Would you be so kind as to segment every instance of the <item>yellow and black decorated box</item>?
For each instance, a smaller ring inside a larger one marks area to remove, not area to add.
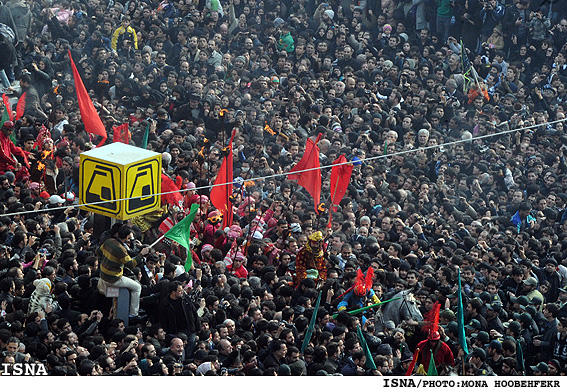
[[[121,220],[126,220],[136,216],[148,213],[160,207],[161,177],[161,154],[121,143],[117,142],[106,146],[82,153],[80,157],[80,203],[83,209]]]

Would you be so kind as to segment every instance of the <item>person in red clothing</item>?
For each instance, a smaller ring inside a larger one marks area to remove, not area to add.
[[[423,365],[424,369],[428,369],[431,355],[433,352],[435,364],[438,369],[444,365],[449,366],[455,366],[454,358],[450,347],[444,342],[440,340],[440,334],[436,329],[432,329],[428,335],[428,339],[421,341],[417,346],[419,349],[418,359],[417,363]]]
[[[25,153],[20,147],[16,147],[10,138],[10,136],[14,130],[14,123],[11,121],[7,121],[2,124],[0,135],[0,174],[4,174],[7,171],[11,171],[15,172],[19,170],[19,164],[29,168],[29,163]]]
[[[237,252],[236,256],[231,265],[227,266],[227,270],[228,270],[235,276],[239,278],[247,278],[248,276],[248,272],[246,268],[245,268],[243,264],[246,260],[246,258],[241,252]]]

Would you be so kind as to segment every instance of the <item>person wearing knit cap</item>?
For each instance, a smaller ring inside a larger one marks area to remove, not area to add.
[[[246,63],[246,59],[245,57],[240,55],[241,56],[237,56],[234,61],[234,65],[238,68],[243,68]]]
[[[279,28],[281,25],[285,23],[285,21],[281,18],[277,17],[279,18],[275,18],[274,23],[273,21],[274,25],[275,28]]]
[[[212,245],[208,244],[204,244],[201,249],[201,261],[207,263],[212,264],[213,260],[211,254],[210,255],[211,251],[215,248]]]
[[[391,35],[392,31],[392,26],[388,24],[385,24],[383,27],[382,31],[383,31],[382,37],[382,41],[384,42],[388,42],[387,41]]]

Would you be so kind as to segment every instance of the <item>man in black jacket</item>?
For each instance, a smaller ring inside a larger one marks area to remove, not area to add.
[[[159,317],[160,323],[165,331],[170,334],[185,333],[188,337],[188,343],[186,347],[186,355],[191,355],[194,347],[196,334],[200,329],[200,322],[197,313],[197,307],[185,292],[184,288],[181,282],[177,281],[169,282],[168,288],[169,294],[160,304]]]
[[[24,104],[24,115],[29,114],[42,121],[47,119],[47,115],[42,111],[40,104],[40,98],[35,87],[32,86],[31,82],[32,82],[30,74],[25,73],[21,75],[19,80],[21,89],[21,94],[18,102]]]

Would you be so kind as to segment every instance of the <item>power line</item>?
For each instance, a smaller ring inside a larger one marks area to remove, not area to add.
[[[566,121],[566,118],[540,124],[536,124],[524,127],[502,131],[491,134],[483,135],[469,139],[462,139],[435,145],[422,147],[415,149],[396,152],[373,157],[344,162],[345,163],[332,164],[315,168],[304,169],[281,174],[276,174],[253,178],[245,180],[246,182],[251,181],[256,181],[285,176],[292,174],[297,174],[314,170],[331,168],[335,166],[363,163],[395,156],[444,147],[451,146],[462,143],[466,143],[487,138],[491,138],[533,128],[542,127]],[[190,191],[186,189],[173,191],[158,193],[132,198],[125,198],[82,204],[67,206],[57,207],[41,210],[36,210],[4,214],[1,216],[6,216],[23,215],[35,213],[42,213],[51,211],[64,210],[70,207],[88,207],[88,206],[128,200],[132,200],[157,196]],[[209,185],[190,189],[195,191],[213,188],[215,186],[223,186],[233,183],[235,181],[213,185]]]

